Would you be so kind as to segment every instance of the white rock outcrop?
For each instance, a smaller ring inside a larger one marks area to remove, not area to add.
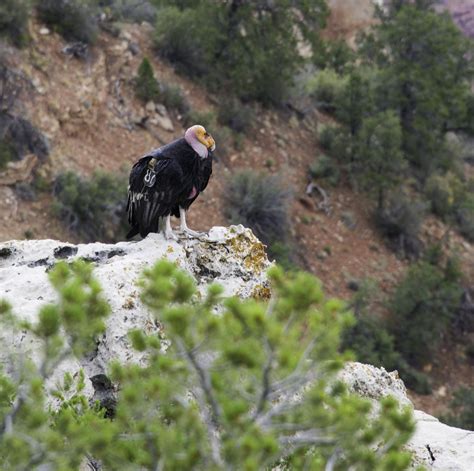
[[[35,321],[39,308],[45,304],[54,301],[56,296],[47,279],[47,271],[60,259],[73,260],[81,257],[95,264],[95,275],[102,284],[105,296],[112,308],[105,333],[99,341],[95,354],[86,359],[68,359],[59,366],[51,382],[59,380],[65,371],[74,373],[83,368],[88,378],[106,372],[106,366],[111,360],[140,361],[141,356],[131,349],[127,333],[135,327],[158,331],[160,327],[140,302],[137,282],[144,269],[163,257],[175,262],[194,277],[200,290],[204,290],[207,284],[214,281],[224,285],[226,295],[268,297],[269,290],[265,272],[270,265],[261,242],[250,231],[241,226],[232,226],[228,228],[215,227],[200,239],[182,239],[178,241],[166,241],[161,235],[152,234],[140,242],[123,242],[112,245],[99,243],[74,245],[51,240],[25,241],[11,241],[0,244],[0,299],[6,299],[20,318]],[[433,417],[419,411],[414,411],[418,427],[408,446],[413,451],[415,464],[436,470],[466,471],[474,469],[474,433],[446,426]],[[341,373],[341,377],[351,390],[372,400],[392,394],[402,405],[411,405],[404,385],[396,373],[358,363],[349,363]],[[0,367],[9,370],[11,353],[17,351],[36,360],[40,355],[40,347],[33,338],[23,334],[13,336],[0,331]],[[88,384],[88,393],[93,394],[92,384]]]

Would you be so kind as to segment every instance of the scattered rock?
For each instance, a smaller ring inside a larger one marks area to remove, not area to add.
[[[148,114],[152,114],[155,112],[156,108],[156,106],[154,102],[152,101],[148,101],[145,106],[145,110],[147,113]]]
[[[41,29],[40,27],[39,34],[42,35],[48,35],[50,34],[50,30],[48,28],[44,27],[42,27]]]
[[[6,247],[2,247],[4,248],[0,248],[0,258],[7,258],[11,256],[14,252],[12,248]]]
[[[174,132],[174,127],[172,122],[170,118],[157,114],[152,118],[150,119],[150,123],[154,125],[156,125],[169,132]]]
[[[61,246],[54,249],[54,257],[60,259],[65,259],[71,256],[76,255],[78,248],[73,246]]]

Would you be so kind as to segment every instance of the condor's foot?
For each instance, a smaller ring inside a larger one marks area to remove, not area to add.
[[[166,240],[173,240],[178,241],[178,237],[170,228],[169,230],[165,230],[163,233]]]
[[[182,234],[192,238],[201,238],[205,233],[192,230],[187,227],[181,227],[180,230],[182,233]]]

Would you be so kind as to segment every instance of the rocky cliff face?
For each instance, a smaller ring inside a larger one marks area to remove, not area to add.
[[[201,239],[182,239],[178,242],[164,240],[161,235],[152,234],[140,242],[123,242],[113,245],[96,243],[76,245],[50,240],[26,241],[12,241],[0,244],[0,296],[12,304],[17,315],[33,321],[41,305],[54,300],[55,295],[47,280],[48,269],[61,258],[69,261],[79,258],[91,261],[95,266],[95,274],[103,286],[104,293],[113,310],[108,320],[106,332],[98,343],[96,352],[89,358],[66,359],[57,369],[55,376],[49,380],[54,383],[67,371],[74,373],[83,368],[88,378],[106,372],[106,366],[112,359],[141,362],[141,355],[131,349],[127,334],[130,329],[138,327],[149,331],[161,329],[140,302],[137,282],[143,270],[162,257],[172,260],[195,277],[200,289],[204,289],[208,283],[216,281],[223,285],[227,295],[268,297],[269,293],[265,272],[270,265],[262,245],[249,230],[237,225],[229,228],[215,227]],[[408,447],[414,452],[416,464],[422,464],[430,469],[468,471],[474,461],[474,433],[446,426],[433,417],[416,410],[417,430]],[[350,363],[341,374],[343,379],[355,393],[374,399],[393,394],[402,404],[411,404],[404,385],[397,375],[368,365]],[[32,338],[24,335],[11,336],[0,331],[0,366],[9,371],[8,352],[15,351],[36,359],[39,347]],[[87,394],[93,394],[93,386],[89,382]]]

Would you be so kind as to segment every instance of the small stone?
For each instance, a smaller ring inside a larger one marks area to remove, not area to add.
[[[166,108],[163,104],[159,103],[158,102],[155,106],[155,108],[156,112],[162,116],[168,117],[168,113]]]
[[[148,115],[149,114],[153,114],[155,111],[156,106],[154,102],[152,101],[150,101],[146,103],[145,109]]]
[[[48,28],[44,27],[42,27],[39,31],[40,34],[43,35],[48,35],[50,34],[50,30]]]
[[[170,132],[174,132],[174,127],[172,122],[170,118],[158,115],[157,115],[149,121],[153,124],[157,125],[166,131]]]

